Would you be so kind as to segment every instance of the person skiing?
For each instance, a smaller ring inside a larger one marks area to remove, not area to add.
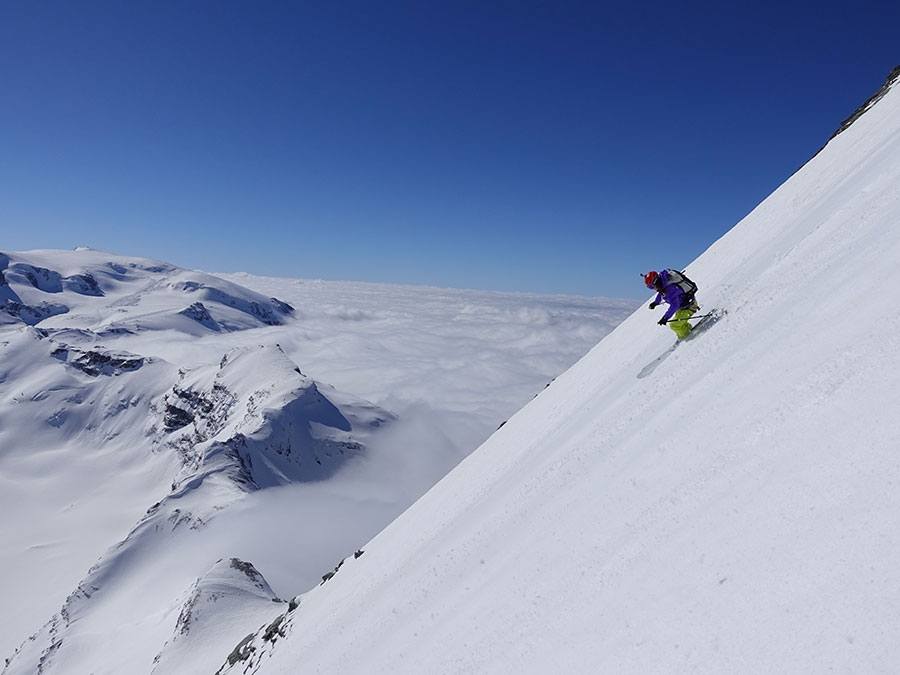
[[[659,272],[651,271],[644,275],[644,282],[648,288],[657,292],[655,299],[648,306],[652,310],[665,301],[669,306],[662,318],[658,321],[658,325],[669,325],[679,339],[686,337],[690,332],[692,327],[688,320],[699,308],[694,296],[697,286],[681,273],[674,270],[663,269]]]

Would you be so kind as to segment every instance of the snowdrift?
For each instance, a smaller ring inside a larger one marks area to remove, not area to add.
[[[233,660],[222,661],[222,673],[636,673],[892,673],[900,662],[900,490],[900,420],[894,411],[900,396],[900,316],[888,303],[900,250],[900,90],[894,85],[785,184],[687,268],[705,308],[727,308],[728,314],[710,330],[671,354],[648,378],[636,378],[642,368],[666,349],[674,337],[641,308],[518,414],[322,586],[305,594],[279,615],[278,631],[260,631]]]

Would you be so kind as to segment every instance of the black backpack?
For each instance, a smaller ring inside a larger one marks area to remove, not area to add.
[[[668,269],[668,275],[669,283],[674,284],[680,287],[684,293],[686,297],[692,298],[698,289],[697,284],[688,278],[683,271],[679,271],[672,269]]]

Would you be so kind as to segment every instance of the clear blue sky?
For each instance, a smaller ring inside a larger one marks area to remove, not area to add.
[[[343,2],[208,1],[86,2],[7,2],[0,4],[0,247],[11,250],[84,246],[164,260],[186,268],[265,275],[644,298],[638,273],[649,268],[685,265],[742,218],[816,152],[846,116],[878,89],[893,66],[900,64],[900,3],[858,2],[836,9],[817,3],[445,1]]]

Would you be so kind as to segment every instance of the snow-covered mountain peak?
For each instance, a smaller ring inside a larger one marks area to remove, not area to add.
[[[50,329],[61,327],[87,329],[100,333],[172,329],[198,335],[280,324],[293,314],[293,307],[279,300],[266,297],[227,281],[204,273],[188,271],[157,261],[113,255],[91,250],[80,249],[73,252],[51,251],[34,251],[26,253],[0,253],[0,323],[20,322]]]
[[[209,667],[207,653],[217,649],[227,654],[246,637],[247,626],[260,626],[269,621],[275,611],[283,611],[289,604],[277,598],[265,580],[252,564],[235,558],[219,561],[191,586],[182,605],[172,636],[154,660],[153,675],[204,672]]]
[[[0,344],[0,444],[4,479],[23,497],[6,501],[8,516],[14,519],[31,509],[42,510],[46,540],[59,548],[59,555],[35,557],[51,571],[58,560],[66,561],[65,574],[51,584],[59,611],[11,657],[7,672],[58,672],[110,658],[114,663],[151,662],[170,626],[141,627],[161,639],[111,658],[93,636],[128,611],[129,604],[166,603],[216,547],[203,548],[197,542],[216,519],[251,493],[267,487],[322,480],[365,451],[369,442],[396,416],[358,397],[341,393],[306,376],[276,343],[267,342],[264,329],[291,320],[291,307],[222,279],[160,263],[83,250],[74,252],[45,251],[2,254],[2,340]],[[197,308],[200,297],[209,326],[182,312],[187,297]],[[140,597],[144,582],[165,590],[158,598]],[[250,567],[235,565],[247,577]],[[35,584],[48,575],[33,574]]]
[[[226,471],[234,483],[251,489],[326,478],[362,449],[370,435],[395,418],[391,414],[355,397],[334,392],[329,396],[323,395],[315,382],[303,374],[278,345],[232,348],[219,362],[179,371],[180,379],[164,397],[164,415],[165,445],[180,449],[184,457],[183,477],[172,484],[195,483],[200,469],[204,475]],[[336,406],[332,399],[337,399],[342,407]]]

